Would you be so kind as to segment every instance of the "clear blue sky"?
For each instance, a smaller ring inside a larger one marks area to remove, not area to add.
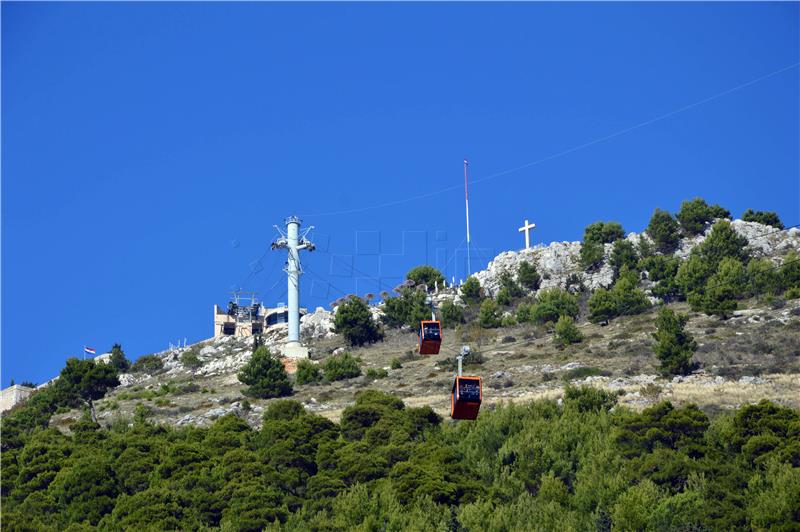
[[[212,304],[225,304],[232,286],[259,290],[268,305],[285,299],[284,254],[265,251],[286,215],[301,214],[321,249],[303,256],[309,272],[303,277],[301,303],[310,307],[323,305],[347,292],[362,293],[390,287],[410,267],[426,261],[446,268],[448,276],[464,276],[463,225],[462,158],[470,158],[472,234],[484,258],[473,258],[473,267],[484,266],[491,254],[524,245],[517,229],[526,217],[537,224],[534,242],[580,239],[584,225],[597,220],[619,220],[629,232],[643,230],[655,206],[676,211],[682,199],[701,196],[740,214],[747,208],[776,210],[787,225],[800,222],[798,103],[798,4],[695,3],[321,4],[216,3],[2,3],[2,382],[48,379],[87,344],[103,352],[119,341],[132,359],[181,339],[196,341],[212,336]],[[480,178],[545,160],[489,180]],[[323,216],[396,202],[379,208]],[[451,187],[449,191],[401,202]]]

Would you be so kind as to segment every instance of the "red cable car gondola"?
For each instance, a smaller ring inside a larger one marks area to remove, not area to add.
[[[419,334],[419,353],[424,355],[431,354],[439,354],[442,339],[441,330],[441,325],[439,321],[429,320],[431,321],[422,321],[421,324]]]
[[[477,376],[456,376],[453,385],[451,393],[451,418],[462,420],[475,420],[478,415],[482,398],[482,378]]]

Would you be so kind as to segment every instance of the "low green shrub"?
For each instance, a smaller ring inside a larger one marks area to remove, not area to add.
[[[139,373],[156,374],[161,372],[164,366],[163,361],[158,355],[145,355],[136,360],[136,361],[131,367],[131,373]]]
[[[186,351],[181,354],[181,362],[185,367],[194,369],[199,367],[202,365],[202,361],[200,360],[197,352],[193,349]]]
[[[298,363],[295,377],[297,385],[310,384],[314,384],[320,382],[322,379],[322,374],[317,364],[316,364],[310,360],[304,359]]]
[[[462,308],[450,301],[446,301],[439,307],[442,324],[443,327],[453,328],[465,321],[464,312]]]
[[[584,337],[575,324],[574,319],[568,316],[561,316],[555,326],[555,334],[554,338],[556,343],[561,346],[565,347],[571,344],[578,343],[582,341]]]
[[[366,373],[366,377],[370,380],[375,380],[385,378],[388,376],[388,372],[382,368],[369,368]]]
[[[362,374],[359,360],[352,356],[348,351],[341,354],[329,357],[322,365],[323,374],[325,379],[330,382],[358,377]]]
[[[584,366],[582,367],[575,368],[565,371],[562,375],[562,380],[569,381],[583,379],[590,376],[611,376],[610,372],[596,367]]]
[[[195,383],[191,382],[177,387],[174,393],[177,395],[192,393],[200,391],[201,387]]]

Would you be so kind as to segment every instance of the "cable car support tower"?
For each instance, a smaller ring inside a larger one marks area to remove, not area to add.
[[[305,237],[314,227],[310,226],[301,233],[300,231],[301,221],[297,216],[290,216],[285,220],[286,232],[275,226],[280,235],[271,245],[272,250],[287,248],[287,261],[284,269],[287,273],[288,323],[288,336],[283,355],[289,358],[308,358],[308,349],[300,344],[299,337],[299,280],[302,273],[299,251],[303,250],[314,251],[315,245]]]

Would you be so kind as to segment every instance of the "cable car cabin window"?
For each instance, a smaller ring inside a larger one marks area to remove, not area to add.
[[[480,381],[477,379],[470,379],[462,378],[458,380],[458,394],[457,396],[459,401],[472,402],[481,402],[481,396]]]
[[[222,331],[224,335],[235,335],[236,325],[235,323],[224,323],[223,326],[223,331]]]
[[[440,349],[441,341],[441,329],[439,321],[422,321],[419,333],[419,354],[438,354]]]
[[[433,322],[429,323],[423,323],[423,339],[428,340],[441,340],[441,335],[440,326],[438,322]]]

